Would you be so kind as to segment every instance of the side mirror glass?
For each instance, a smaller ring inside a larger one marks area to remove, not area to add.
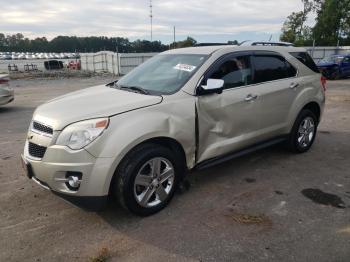
[[[201,86],[203,91],[202,93],[206,94],[215,93],[222,93],[222,92],[224,85],[224,80],[218,79],[208,79],[207,81],[207,85],[203,85]]]

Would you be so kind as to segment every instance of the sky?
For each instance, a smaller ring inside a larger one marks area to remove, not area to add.
[[[30,38],[45,36],[49,39],[59,35],[126,37],[131,40],[142,39],[150,40],[150,33],[149,0],[58,0],[54,1],[50,0],[0,0],[1,11],[0,16],[0,32],[7,34],[20,32]],[[188,36],[195,38],[199,42],[226,42],[230,40],[268,40],[272,34],[272,40],[278,40],[282,25],[288,15],[294,11],[300,11],[302,7],[301,0],[224,0],[217,1],[210,0],[153,0],[153,40],[159,40],[166,44],[173,41],[173,27],[176,26],[176,40],[182,40]]]

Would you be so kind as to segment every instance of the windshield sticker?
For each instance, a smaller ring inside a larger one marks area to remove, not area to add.
[[[191,72],[196,69],[196,66],[189,65],[185,64],[177,64],[174,68],[174,69],[188,72]]]

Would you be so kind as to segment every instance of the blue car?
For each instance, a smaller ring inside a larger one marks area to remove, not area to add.
[[[320,61],[317,65],[321,73],[328,79],[332,80],[350,77],[350,54],[348,55],[333,55],[324,59]]]

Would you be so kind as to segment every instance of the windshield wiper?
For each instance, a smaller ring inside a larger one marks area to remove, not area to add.
[[[121,89],[125,89],[138,92],[139,93],[148,95],[149,93],[149,91],[141,87],[137,86],[130,86],[116,85]]]

